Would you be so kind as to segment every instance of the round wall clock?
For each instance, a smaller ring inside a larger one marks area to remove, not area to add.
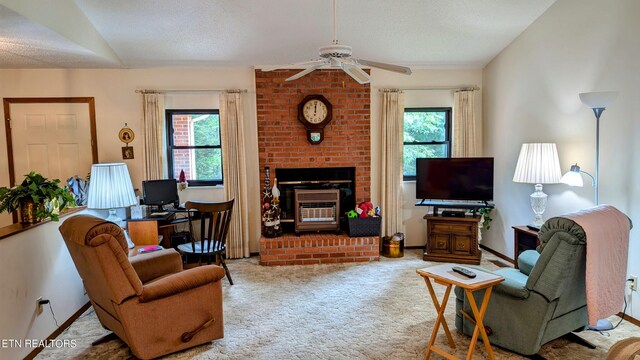
[[[321,143],[324,137],[324,128],[332,119],[332,108],[331,104],[324,96],[316,94],[317,95],[308,95],[302,100],[298,106],[298,120],[307,128],[307,140],[313,145]]]

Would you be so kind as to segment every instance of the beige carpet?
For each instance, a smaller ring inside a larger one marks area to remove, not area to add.
[[[400,259],[381,258],[380,263],[261,267],[257,258],[228,261],[235,285],[229,286],[227,281],[223,279],[225,337],[208,344],[168,356],[169,359],[419,359],[423,356],[436,315],[424,282],[415,270],[433,264],[422,260],[420,251],[410,250]],[[45,349],[37,359],[120,359],[130,357],[129,349],[119,340],[92,347],[90,343],[107,333],[100,325],[93,311],[89,310],[60,335],[59,339],[76,339],[77,347],[73,349]],[[616,329],[605,334],[588,331],[582,332],[582,336],[598,345],[597,350],[591,350],[560,338],[545,345],[539,354],[549,359],[603,359],[610,346],[621,339],[640,335],[640,328],[625,321]],[[456,355],[464,358],[470,339],[457,333],[454,324],[455,301],[453,294],[447,307],[446,317],[457,345]],[[497,359],[522,359],[518,355],[494,347]],[[476,351],[475,359],[487,358],[481,342]],[[497,259],[489,255],[482,261],[485,267],[495,269],[496,265],[488,261]],[[442,329],[436,342],[443,348],[448,348]],[[436,286],[441,299],[444,288]],[[612,316],[614,324],[620,319]]]

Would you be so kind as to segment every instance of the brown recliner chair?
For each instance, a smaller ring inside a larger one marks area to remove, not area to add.
[[[139,255],[129,258],[127,244],[121,228],[113,223],[88,215],[78,215],[68,219],[60,226],[60,230],[101,324],[113,332],[128,345],[135,356],[144,359],[153,358],[211,341],[223,337],[223,319],[221,279],[226,275],[222,268],[214,265],[204,266],[183,271],[180,255],[172,249]]]

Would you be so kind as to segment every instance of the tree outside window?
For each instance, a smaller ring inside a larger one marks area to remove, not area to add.
[[[451,156],[450,141],[451,108],[406,108],[404,115],[403,171],[403,176],[404,180],[415,180],[416,172],[416,158],[445,158]]]
[[[181,171],[184,171],[190,186],[198,186],[222,184],[222,153],[220,137],[220,119],[218,110],[166,110],[166,114],[168,134],[168,149],[169,177],[178,179]]]

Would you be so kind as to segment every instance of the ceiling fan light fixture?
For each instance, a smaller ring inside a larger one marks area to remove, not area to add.
[[[407,67],[361,59],[352,58],[352,50],[351,46],[338,44],[337,36],[336,13],[336,0],[333,0],[333,41],[331,45],[325,46],[319,48],[319,55],[321,59],[305,62],[277,67],[268,67],[262,71],[271,71],[284,68],[298,68],[302,66],[306,69],[284,80],[289,81],[295,80],[319,68],[326,67],[337,69],[341,69],[360,84],[366,84],[370,82],[370,76],[361,67],[361,65],[407,75],[411,75],[411,69]]]
[[[330,57],[329,59],[328,57],[328,66],[331,68],[337,69],[341,69],[343,68],[342,64],[339,60],[339,59],[334,57]]]
[[[325,58],[335,57],[338,58],[346,58],[352,56],[352,46],[335,44],[334,45],[324,46],[319,48],[319,56]]]

